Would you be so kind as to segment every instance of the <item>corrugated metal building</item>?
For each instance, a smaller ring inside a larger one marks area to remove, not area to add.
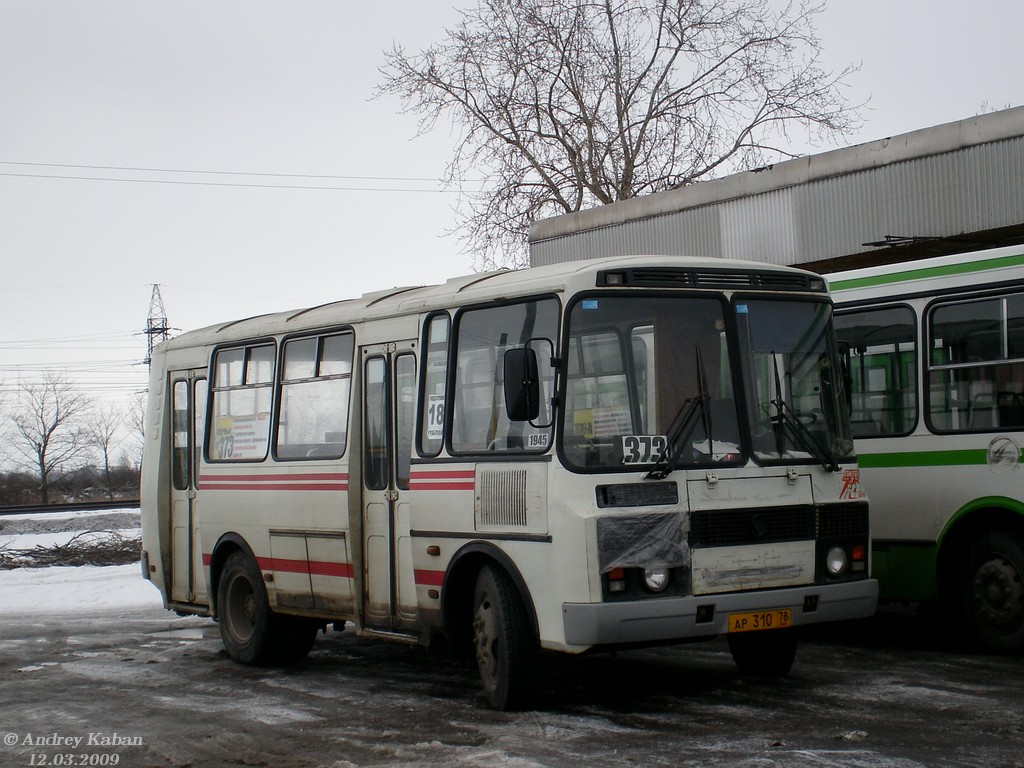
[[[908,260],[937,254],[1024,242],[1024,107],[1018,107],[830,152],[798,158],[761,169],[537,222],[530,231],[530,253],[532,266],[602,256],[638,254],[679,254],[757,260],[777,264],[798,265],[822,271]]]

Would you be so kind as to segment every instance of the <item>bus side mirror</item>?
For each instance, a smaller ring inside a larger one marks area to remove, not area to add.
[[[540,387],[538,363],[535,350],[528,347],[518,347],[505,350],[503,364],[504,394],[507,415],[510,420],[519,422],[536,420],[540,412]]]

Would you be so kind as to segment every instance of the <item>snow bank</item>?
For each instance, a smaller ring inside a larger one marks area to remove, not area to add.
[[[140,511],[136,510],[105,510],[24,515],[0,515],[0,537],[14,536],[23,534],[92,531],[108,531],[128,529],[138,529],[140,525]]]
[[[140,566],[136,563],[116,566],[60,566],[0,570],[0,615],[71,613],[86,614],[95,612],[163,606],[156,588],[142,577]],[[65,543],[79,531],[115,531],[126,536],[138,535],[139,513],[118,510],[63,513],[50,515],[0,516],[0,546],[21,549]]]
[[[29,568],[0,571],[0,615],[46,613],[75,613],[84,614],[113,610],[156,607],[162,607],[159,591],[143,578],[138,564],[116,566],[92,566]]]

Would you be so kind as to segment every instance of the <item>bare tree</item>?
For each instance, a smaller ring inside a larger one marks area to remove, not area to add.
[[[124,422],[129,434],[132,438],[131,445],[132,458],[127,455],[129,448],[125,449],[125,461],[132,466],[140,466],[145,440],[145,425],[147,401],[147,392],[143,391],[134,393],[131,401],[127,406]]]
[[[113,403],[97,409],[91,414],[88,425],[85,430],[88,441],[97,452],[102,460],[103,481],[108,499],[113,501],[112,476],[113,458],[112,453],[114,449],[122,427],[125,423],[127,417],[122,409]]]
[[[41,504],[49,503],[51,480],[55,474],[86,456],[88,452],[88,444],[82,439],[80,419],[91,406],[90,398],[73,387],[62,374],[50,371],[41,381],[24,384],[20,389],[19,402],[12,417],[14,427],[12,445],[17,454],[14,459],[24,467],[35,472],[39,480],[39,496]]]
[[[378,94],[399,95],[407,112],[419,113],[421,134],[446,115],[460,133],[445,181],[461,188],[467,179],[487,175],[482,192],[463,194],[467,210],[459,214],[464,242],[482,258],[480,266],[523,261],[529,225],[537,219],[690,184],[722,173],[753,168],[790,156],[788,131],[800,127],[812,142],[849,132],[857,124],[859,108],[849,106],[840,91],[843,79],[856,68],[848,67],[836,74],[821,67],[819,39],[812,23],[824,1],[797,0],[783,6],[771,0],[481,0],[441,42],[415,55],[397,45],[387,53]]]
[[[7,405],[8,401],[7,388],[3,380],[0,380],[0,442],[6,445],[8,441],[9,423],[10,416]]]

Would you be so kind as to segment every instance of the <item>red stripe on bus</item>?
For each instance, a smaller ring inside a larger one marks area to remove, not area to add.
[[[266,474],[249,473],[251,474],[208,474],[199,476],[199,485],[244,483],[251,485],[268,485],[276,483],[292,483],[307,482],[341,484],[347,485],[349,478],[348,473],[306,473],[286,474],[282,473]]]
[[[310,562],[310,574],[315,575],[332,576],[344,578],[354,578],[354,570],[352,564],[348,563],[320,562]]]
[[[430,586],[442,586],[444,575],[444,571],[426,570],[414,570],[414,579],[416,584]]]
[[[293,479],[300,480],[348,480],[348,473],[284,473],[262,474],[253,473],[239,474],[225,474],[215,473],[200,476],[200,481],[207,480],[236,480],[257,481],[261,480],[268,481],[289,480]]]
[[[290,490],[305,491],[348,491],[348,473],[302,473],[288,474],[284,473],[262,474],[248,473],[250,474],[217,474],[201,475],[199,479],[199,490],[275,490],[286,491]]]
[[[412,479],[460,479],[475,478],[475,470],[425,470],[423,471],[414,471],[411,475]]]
[[[348,483],[244,483],[240,482],[234,483],[222,483],[206,481],[200,481],[199,490],[261,490],[284,491],[348,491]]]
[[[425,470],[413,472],[410,478],[410,490],[431,490],[444,491],[448,490],[465,491],[475,491],[475,470]]]
[[[353,566],[349,563],[340,563],[324,561],[311,561],[295,559],[273,558],[257,558],[257,564],[261,570],[269,570],[277,572],[295,573],[352,578],[354,574]]]
[[[420,483],[412,481],[410,484],[410,490],[452,490],[475,491],[475,483]]]
[[[341,563],[325,561],[310,561],[294,559],[272,558],[257,558],[257,564],[260,569],[281,572],[301,573],[348,578],[353,578],[354,570],[351,563]],[[202,560],[204,566],[209,566],[212,561],[212,555],[208,553],[203,553]]]

